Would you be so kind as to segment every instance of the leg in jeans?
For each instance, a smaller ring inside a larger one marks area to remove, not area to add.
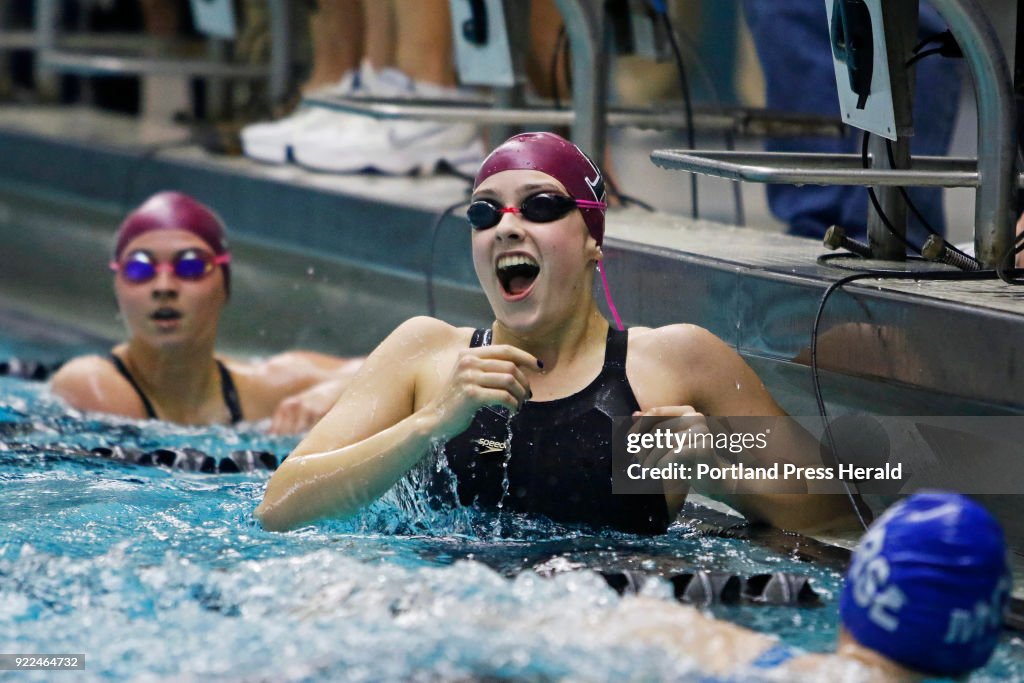
[[[745,0],[744,7],[765,75],[768,108],[838,116],[839,110],[825,4],[819,0]],[[772,213],[788,225],[790,234],[820,238],[831,224],[841,225],[853,236],[864,239],[868,206],[866,189],[860,187],[772,185],[766,189]],[[918,63],[914,104],[916,134],[912,141],[912,152],[917,155],[943,155],[947,153],[956,118],[960,88],[960,65],[933,55]],[[860,153],[860,131],[853,130],[846,138],[789,138],[768,140],[765,149],[772,151]],[[916,188],[909,191],[917,207],[936,230],[943,232],[945,227],[941,190]],[[944,30],[945,26],[934,10],[927,6],[921,6],[920,35],[925,36]],[[921,229],[915,217],[910,216],[910,233],[913,241],[920,241]]]

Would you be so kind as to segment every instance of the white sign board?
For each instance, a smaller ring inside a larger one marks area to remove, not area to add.
[[[511,56],[507,26],[503,6],[503,0],[483,0],[482,4],[486,17],[486,42],[479,44],[472,42],[464,36],[464,26],[473,21],[472,2],[465,0],[451,0],[450,4],[456,62],[459,80],[462,84],[501,87],[511,87],[517,84]]]
[[[234,39],[236,35],[236,24],[232,0],[190,0],[194,24],[197,30],[205,35],[215,38],[226,39]]]
[[[850,71],[846,62],[841,60],[833,48],[833,60],[842,119],[847,124],[895,141],[897,136],[881,5],[884,0],[854,0],[851,4],[860,4],[869,11],[873,44],[873,63],[869,93],[861,108],[856,107],[860,98],[851,85]],[[834,15],[840,11],[838,5],[845,0],[825,0],[828,16],[828,28],[831,36],[839,18]]]

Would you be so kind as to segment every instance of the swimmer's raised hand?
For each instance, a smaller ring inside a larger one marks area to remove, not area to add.
[[[426,408],[438,417],[439,436],[449,438],[463,432],[470,424],[477,410],[486,406],[502,406],[513,412],[517,412],[530,395],[528,373],[539,371],[539,362],[536,357],[516,347],[508,345],[493,345],[482,347],[468,348],[461,351],[443,391]]]

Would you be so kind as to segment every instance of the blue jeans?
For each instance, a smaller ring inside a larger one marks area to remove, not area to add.
[[[745,13],[765,75],[768,108],[836,116],[840,115],[830,43],[826,8],[823,0],[744,0]],[[866,188],[850,186],[797,186],[769,185],[767,189],[768,204],[773,214],[788,225],[789,234],[821,238],[830,225],[839,224],[852,236],[863,239],[866,233],[868,199]],[[910,140],[914,155],[947,155],[959,105],[962,64],[934,54],[917,63],[914,109],[915,136]],[[845,138],[788,138],[767,140],[767,151],[861,153],[861,131],[852,129]],[[941,189],[907,188],[913,202],[935,230],[944,233],[945,223]],[[930,6],[921,5],[919,33],[923,37],[946,30],[946,24]],[[924,231],[911,213],[907,231],[913,243],[920,244]]]

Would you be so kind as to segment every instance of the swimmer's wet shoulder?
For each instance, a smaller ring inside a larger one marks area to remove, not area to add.
[[[258,420],[277,415],[282,404],[289,400],[306,401],[307,407],[314,408],[312,398],[307,392],[315,388],[323,395],[314,402],[327,404],[315,407],[316,419],[323,415],[332,405],[359,369],[363,359],[343,358],[310,351],[289,351],[261,360],[246,362],[224,358],[224,363],[237,386],[241,412],[250,420]],[[295,424],[293,429],[272,429],[280,433],[293,433],[308,428],[310,420],[306,419],[304,424]]]
[[[704,328],[689,324],[676,324],[655,328],[631,328],[627,372],[642,410],[663,406],[687,405],[706,415],[731,416],[749,415],[768,416],[785,414],[764,387],[760,379],[735,350]]]
[[[76,410],[111,413],[137,419],[147,418],[145,407],[125,378],[121,376],[107,358],[96,355],[77,357],[65,363],[51,379],[51,390]]]

